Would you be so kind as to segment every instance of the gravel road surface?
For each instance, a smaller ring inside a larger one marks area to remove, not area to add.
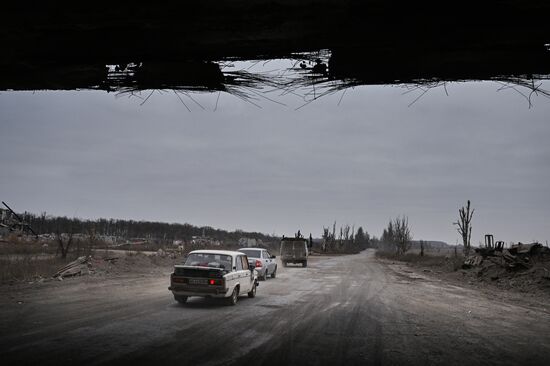
[[[38,285],[0,287],[0,362],[4,365],[100,365],[104,364],[253,365],[466,365],[550,365],[550,306],[498,298],[475,290],[456,286],[429,276],[404,270],[400,266],[378,261],[371,249],[356,255],[311,258],[308,268],[279,266],[278,278],[260,282],[256,299],[241,297],[235,307],[226,306],[217,301],[193,298],[185,306],[176,303],[167,289],[168,275],[119,276],[112,278],[83,277]]]

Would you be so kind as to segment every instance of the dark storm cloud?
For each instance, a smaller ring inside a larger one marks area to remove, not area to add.
[[[0,187],[2,198],[21,210],[87,217],[122,217],[209,225],[231,229],[238,228],[290,234],[299,228],[317,235],[334,220],[359,225],[378,235],[389,218],[401,214],[408,214],[416,238],[445,240],[454,243],[457,237],[452,225],[460,205],[470,198],[476,208],[474,223],[474,243],[487,231],[504,240],[544,240],[550,237],[547,220],[550,215],[549,161],[550,105],[547,100],[538,99],[530,110],[522,97],[512,92],[496,92],[497,86],[488,82],[449,85],[449,97],[440,89],[433,90],[409,108],[416,95],[402,95],[403,89],[392,87],[365,87],[348,91],[338,107],[339,94],[316,101],[297,111],[292,110],[302,103],[286,98],[294,106],[284,107],[263,101],[259,109],[223,93],[216,112],[204,112],[198,108],[189,114],[175,96],[155,94],[141,107],[140,101],[98,92],[3,93],[0,97],[1,168]],[[217,95],[196,96],[201,104],[213,110]]]

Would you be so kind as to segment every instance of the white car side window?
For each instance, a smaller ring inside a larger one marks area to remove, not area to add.
[[[241,256],[238,256],[236,259],[236,270],[238,271],[242,271],[243,269],[243,260],[241,260],[245,257]]]
[[[248,270],[249,268],[249,266],[247,258],[245,256],[241,256],[242,264],[244,270]]]

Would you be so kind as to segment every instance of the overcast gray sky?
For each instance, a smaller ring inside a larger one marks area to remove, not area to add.
[[[107,217],[167,221],[290,235],[299,229],[318,237],[332,221],[360,225],[378,237],[389,219],[402,214],[408,215],[414,239],[443,240],[453,244],[460,238],[451,223],[457,219],[457,211],[469,198],[475,208],[472,243],[483,240],[484,233],[493,233],[496,240],[515,241],[550,240],[550,100],[535,97],[531,110],[523,97],[512,90],[499,91],[495,82],[448,84],[449,97],[442,88],[432,90],[409,108],[418,93],[402,94],[406,89],[383,86],[360,87],[348,91],[338,106],[341,93],[326,97],[295,111],[303,102],[295,97],[283,98],[288,107],[261,100],[262,110],[224,93],[215,112],[216,94],[196,96],[206,111],[187,99],[190,114],[173,93],[155,94],[141,107],[141,100],[96,91],[52,92],[4,92],[0,94],[0,198],[18,210],[90,218]]]

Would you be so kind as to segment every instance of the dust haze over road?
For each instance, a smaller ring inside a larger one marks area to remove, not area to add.
[[[119,364],[124,363],[143,364],[216,365],[249,364],[281,365],[362,364],[435,364],[458,365],[466,364],[543,365],[550,359],[550,313],[547,307],[498,299],[474,290],[454,286],[433,278],[400,270],[398,266],[378,261],[371,249],[356,255],[311,258],[308,268],[279,266],[278,278],[261,282],[256,299],[241,297],[235,307],[224,306],[221,302],[192,297],[186,306],[175,302],[168,290],[169,276],[120,277],[105,279],[81,278],[20,291],[3,288],[0,303],[0,344],[2,363],[8,365]]]

